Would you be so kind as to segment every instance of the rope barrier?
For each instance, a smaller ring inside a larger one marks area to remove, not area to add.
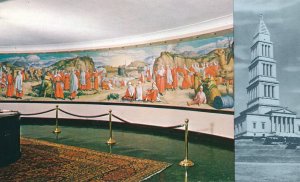
[[[173,126],[165,127],[162,128],[171,129],[179,128],[185,126],[185,124],[182,124]]]
[[[131,122],[130,122],[117,116],[113,114],[112,115],[112,116],[121,121],[125,123],[132,124],[136,124]],[[164,127],[161,128],[172,129],[173,129],[185,126],[185,124],[181,124],[179,125]]]
[[[24,116],[37,115],[44,114],[55,110],[56,109],[51,109],[46,111],[35,113],[27,113],[29,114],[20,113],[21,117],[23,114]]]
[[[62,109],[58,108],[58,110],[66,114],[77,117],[88,118],[94,118],[103,117],[109,115],[109,113],[107,113],[99,115],[87,116],[74,114],[66,111]],[[21,117],[22,115],[25,116],[38,115],[43,114],[56,110],[56,108],[55,108],[53,109],[52,109],[36,113],[27,113],[29,114],[20,113]],[[130,122],[114,114],[111,114],[113,117],[125,123],[130,124],[136,124],[131,122]],[[169,129],[173,129],[185,126],[185,124],[181,124],[179,125],[170,126],[166,127],[161,127],[164,128]]]
[[[58,139],[58,134],[62,133],[61,132],[61,131],[58,127],[58,111],[60,111],[66,114],[77,117],[88,118],[96,118],[105,116],[109,115],[109,125],[110,135],[108,140],[106,143],[109,145],[117,144],[115,139],[113,139],[112,130],[112,117],[113,117],[125,123],[134,125],[137,123],[133,123],[119,117],[113,114],[112,115],[112,110],[109,110],[109,113],[102,114],[100,115],[88,116],[84,116],[71,113],[59,108],[58,104],[57,106],[56,104],[56,108],[41,112],[35,113],[27,113],[29,114],[20,113],[20,118],[23,114],[23,116],[38,115],[43,114],[56,110],[56,127],[53,133],[56,134],[56,139]],[[185,124],[173,125],[175,126],[161,127],[164,128],[169,129],[173,129],[185,126],[185,158],[179,164],[180,166],[189,167],[194,165],[194,163],[190,160],[188,158],[188,131],[189,133],[188,126],[189,121],[187,118],[185,121]]]
[[[134,124],[130,122],[119,117],[113,114],[112,115],[112,116],[121,121],[125,123],[132,124]]]
[[[61,109],[59,109],[60,111],[66,114],[77,117],[88,118],[94,118],[101,117],[109,115],[108,113],[103,114],[99,115],[90,116],[86,116],[74,114]]]

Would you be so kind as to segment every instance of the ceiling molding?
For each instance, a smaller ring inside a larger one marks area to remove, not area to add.
[[[51,52],[57,52],[72,51],[101,49],[116,48],[138,45],[151,43],[156,42],[161,42],[171,40],[184,38],[188,37],[205,35],[206,34],[234,28],[233,27],[233,14],[228,15],[204,21],[198,23],[160,31],[143,34],[132,36],[109,39],[106,39],[94,41],[78,42],[62,44],[53,44],[33,45],[11,46],[0,47],[0,54],[19,53],[28,53]]]

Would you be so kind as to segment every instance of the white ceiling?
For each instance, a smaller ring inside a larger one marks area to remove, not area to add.
[[[135,37],[138,35],[154,35],[162,32],[175,31],[194,28],[205,23],[207,28],[207,22],[220,26],[220,21],[228,18],[232,19],[233,5],[233,0],[4,0],[0,1],[0,50],[23,49],[30,47],[28,50],[33,50],[40,46],[54,47],[64,45],[63,47],[71,47],[76,44],[79,45],[85,42],[94,42],[106,40],[115,40],[126,37]],[[228,21],[223,24],[228,24]]]

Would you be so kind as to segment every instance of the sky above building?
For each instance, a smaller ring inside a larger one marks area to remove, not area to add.
[[[293,111],[297,112],[297,115],[300,116],[300,104],[299,100],[300,92],[300,24],[299,20],[300,18],[300,1],[296,0],[283,1],[279,0],[266,1],[258,0],[254,0],[250,1],[246,0],[236,0],[234,4],[234,22],[235,62],[235,115],[238,116],[240,112],[246,109],[248,100],[246,89],[249,82],[248,67],[251,61],[250,56],[250,48],[252,44],[254,34],[259,24],[259,15],[263,14],[264,21],[271,35],[271,40],[274,45],[274,58],[277,62],[277,79],[280,83],[280,102],[281,106],[286,107]]]

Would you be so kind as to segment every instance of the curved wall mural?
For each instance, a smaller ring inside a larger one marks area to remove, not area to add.
[[[0,54],[0,101],[45,102],[61,102],[114,103],[152,105],[171,106],[198,109],[233,111],[233,66],[234,62],[233,55],[233,32],[221,35],[211,36],[205,39],[201,38],[162,44],[107,50],[87,50],[72,52],[35,53],[25,54]]]

